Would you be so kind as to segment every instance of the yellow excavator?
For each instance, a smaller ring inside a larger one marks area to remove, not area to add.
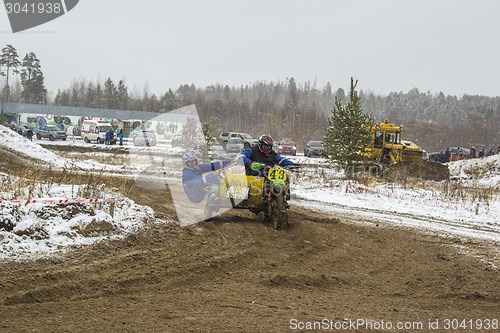
[[[403,162],[407,161],[416,162],[422,161],[426,159],[427,154],[423,148],[417,145],[411,141],[403,140],[402,139],[403,149],[402,154],[402,158]]]
[[[425,152],[422,148],[411,142],[402,140],[403,127],[396,125],[385,120],[384,122],[370,128],[372,140],[370,146],[366,148],[363,154],[367,159],[368,170],[372,173],[381,174],[382,172],[386,174],[385,170],[389,165],[393,171],[398,171],[406,170],[407,174],[421,177],[427,179],[440,180],[449,178],[449,173],[447,167],[443,168],[435,163],[426,162],[424,159]]]
[[[370,146],[366,148],[363,154],[366,158],[382,166],[400,162],[403,161],[403,152],[404,146],[402,143],[402,135],[403,127],[396,125],[385,120],[384,122],[370,128],[372,140]]]

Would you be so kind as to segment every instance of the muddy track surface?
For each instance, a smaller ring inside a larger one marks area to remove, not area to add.
[[[377,322],[422,322],[422,328],[417,332],[430,332],[428,321],[438,321],[442,328],[446,319],[499,319],[500,299],[500,270],[488,260],[491,249],[487,245],[427,235],[414,231],[352,222],[359,222],[297,207],[290,208],[291,224],[287,230],[276,231],[264,224],[252,213],[245,211],[230,211],[212,221],[182,228],[177,225],[169,191],[133,188],[129,194],[137,202],[153,206],[161,220],[124,240],[103,242],[93,246],[84,247],[54,258],[20,263],[1,263],[0,286],[0,331],[5,332],[294,332],[299,325],[326,319],[336,322],[361,319]],[[346,331],[374,332],[365,326]],[[393,329],[379,332],[409,332]],[[499,332],[493,328],[482,332]]]
[[[0,287],[0,332],[315,332],[322,331],[368,332],[451,332],[444,327],[447,319],[499,320],[500,298],[500,280],[498,248],[488,243],[451,237],[447,238],[381,223],[369,217],[357,216],[351,212],[327,213],[295,206],[290,209],[290,226],[286,230],[276,231],[261,222],[257,216],[244,210],[230,211],[212,221],[182,228],[176,223],[176,215],[169,191],[138,188],[131,181],[129,196],[138,203],[150,206],[155,209],[158,220],[127,239],[102,242],[96,245],[77,248],[64,255],[22,263],[1,262]],[[382,323],[412,322],[417,329],[371,329],[367,326],[350,327],[346,330],[296,329],[325,319],[332,323],[361,320]],[[0,163],[0,170],[14,175],[26,166],[26,160],[9,151],[2,150],[6,162]],[[429,329],[429,322],[439,321],[439,330]],[[477,332],[499,332],[498,328],[484,328]],[[66,177],[52,171],[52,177]]]

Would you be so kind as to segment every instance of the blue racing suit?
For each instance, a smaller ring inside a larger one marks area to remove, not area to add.
[[[262,176],[262,170],[252,170],[250,165],[254,162],[262,163],[269,167],[273,167],[275,165],[283,166],[295,165],[292,161],[281,156],[276,152],[272,150],[267,154],[265,154],[255,145],[243,151],[240,156],[242,158],[245,168],[246,174],[256,176]],[[289,181],[288,176],[287,181],[287,191],[286,200],[290,200],[290,192]]]
[[[240,156],[242,157],[246,172],[247,175],[259,175],[258,170],[257,172],[251,169],[251,162],[257,162],[262,163],[270,167],[274,166],[276,164],[280,166],[286,166],[295,164],[290,160],[286,159],[273,150],[271,150],[267,155],[260,151],[259,147],[255,145],[243,151]]]
[[[186,167],[183,169],[182,182],[184,191],[189,200],[194,203],[200,203],[204,198],[206,194],[206,190],[207,185],[219,185],[219,177],[215,175],[212,171],[218,170],[223,168],[230,164],[231,160],[225,160],[223,161],[217,161],[206,164],[198,164],[191,168]]]

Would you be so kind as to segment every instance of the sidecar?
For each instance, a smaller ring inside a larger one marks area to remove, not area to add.
[[[265,182],[265,177],[257,176],[251,176],[240,174],[226,174],[225,178],[221,179],[219,197],[221,202],[220,203],[222,207],[232,208],[255,209],[262,210],[264,205],[263,201],[263,197]]]
[[[231,173],[225,173],[225,177],[220,180],[218,197],[217,199],[215,193],[209,194],[205,208],[204,214],[207,219],[211,218],[214,212],[217,212],[221,208],[226,208],[247,209],[257,214],[264,211],[264,220],[270,222],[276,230],[281,229],[283,225],[288,225],[288,217],[285,210],[289,207],[286,202],[286,195],[288,191],[287,176],[287,171],[283,168],[276,166],[277,167],[266,168],[263,173],[266,177]]]

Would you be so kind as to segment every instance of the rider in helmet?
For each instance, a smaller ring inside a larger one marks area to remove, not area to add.
[[[265,134],[260,136],[257,144],[245,150],[241,154],[247,175],[260,175],[262,169],[266,166],[272,167],[276,164],[282,166],[294,165],[293,162],[281,156],[275,151],[273,149],[273,138],[269,135]]]
[[[217,161],[206,164],[198,164],[198,160],[195,151],[188,151],[182,156],[183,165],[182,182],[185,194],[192,203],[200,203],[204,198],[207,192],[207,187],[214,186],[218,187],[219,183],[219,176],[217,171],[225,167],[231,163],[231,160]],[[214,190],[215,194],[219,191]]]
[[[275,151],[273,149],[273,138],[269,135],[265,134],[260,136],[257,144],[243,151],[241,154],[247,175],[252,175],[257,176],[262,175],[262,171],[266,166],[271,167],[275,165],[284,166],[296,165],[295,163],[281,156]],[[288,186],[288,192],[285,200],[290,200],[290,190]],[[287,177],[287,182],[289,181]]]

